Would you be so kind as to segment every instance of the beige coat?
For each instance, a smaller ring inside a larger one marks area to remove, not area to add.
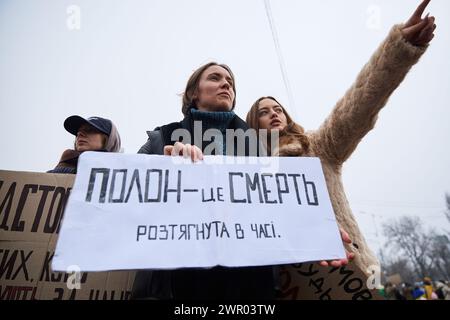
[[[352,240],[359,248],[346,248],[356,253],[355,261],[368,275],[367,268],[372,265],[378,265],[377,259],[367,245],[365,240],[359,229],[351,210],[345,194],[341,177],[343,163],[348,159],[361,140],[374,126],[379,112],[386,104],[390,95],[402,81],[410,69],[419,59],[427,47],[416,47],[405,41],[400,30],[401,25],[395,25],[360,73],[352,86],[338,102],[331,113],[317,131],[306,132],[311,144],[308,152],[303,152],[300,144],[293,143],[281,146],[279,152],[279,156],[293,156],[300,155],[320,158],[334,211],[339,225],[348,232]]]

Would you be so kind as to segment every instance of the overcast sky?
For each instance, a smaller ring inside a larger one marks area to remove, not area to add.
[[[125,153],[135,153],[147,138],[145,131],[166,123],[181,120],[181,93],[191,72],[201,65],[212,60],[228,64],[236,75],[237,95],[236,113],[244,118],[253,101],[263,95],[274,95],[307,130],[316,129],[329,113],[394,24],[406,21],[421,0],[317,0],[313,1],[287,0],[270,1],[274,24],[278,32],[280,46],[292,95],[290,100],[282,75],[263,0],[227,1],[196,0],[122,1],[102,0],[68,1],[0,0],[0,146],[1,150],[0,169],[43,172],[55,166],[63,150],[72,147],[74,138],[63,129],[63,120],[74,113],[86,117],[97,115],[112,119],[119,128]],[[344,184],[352,209],[368,241],[375,251],[382,244],[381,223],[403,215],[418,215],[430,226],[442,230],[450,226],[444,216],[446,192],[450,192],[449,109],[450,87],[450,3],[446,0],[433,0],[426,11],[436,16],[436,36],[430,48],[396,91],[381,114],[374,130],[367,135],[344,167]]]

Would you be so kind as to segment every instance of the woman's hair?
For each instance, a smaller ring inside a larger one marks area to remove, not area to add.
[[[227,70],[230,75],[232,79],[232,87],[235,95],[232,106],[232,109],[234,109],[236,102],[236,95],[235,80],[234,75],[231,70],[227,65],[223,64],[219,64],[215,62],[210,62],[200,67],[196,70],[194,72],[190,77],[188,81],[184,92],[182,96],[182,111],[185,116],[192,107],[196,107],[193,97],[198,89],[200,79],[202,75],[205,70],[212,66],[219,66]]]
[[[301,126],[294,122],[286,110],[274,97],[270,96],[265,96],[256,100],[247,114],[246,121],[249,127],[259,131],[259,105],[262,100],[266,99],[270,99],[276,102],[282,109],[286,117],[287,121],[287,126],[282,130],[280,132],[279,137],[280,135],[279,146],[280,148],[285,145],[297,142],[301,144],[303,152],[307,152],[309,149],[310,143],[308,138],[305,133],[305,130]],[[272,154],[271,150],[268,151]]]
[[[109,135],[104,146],[104,149],[108,152],[120,152],[121,150],[121,139],[119,134],[117,128],[111,120],[111,130]]]

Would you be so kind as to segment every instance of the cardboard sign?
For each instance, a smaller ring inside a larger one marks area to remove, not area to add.
[[[205,157],[205,161],[193,164],[189,159],[152,155],[119,154],[95,152],[85,152],[80,158],[76,180],[68,204],[53,264],[54,270],[65,270],[74,264],[84,271],[140,269],[171,269],[183,267],[242,266],[269,265],[343,258],[345,254],[329,198],[319,158],[277,158],[225,157],[215,156]]]
[[[51,265],[65,205],[73,183],[74,175],[5,171],[0,171],[0,300],[64,300],[71,299],[108,300],[129,299],[134,278],[135,272],[64,273],[66,272],[53,272]]]
[[[320,266],[316,263],[307,263],[283,266],[280,271],[281,285],[281,299],[290,300],[381,300],[382,298],[378,293],[373,280],[379,276],[375,273],[372,275],[373,279],[360,269],[360,265],[357,261],[346,266],[339,267],[324,267]]]

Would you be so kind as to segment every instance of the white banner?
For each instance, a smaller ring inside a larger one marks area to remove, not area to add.
[[[170,269],[186,267],[241,266],[270,265],[336,259],[346,257],[336,222],[319,158],[283,157],[262,158],[210,156],[194,164],[188,159],[155,155],[84,152],[80,158],[76,179],[65,212],[52,266],[55,271],[63,271],[76,264],[82,271],[94,271],[140,269]]]

